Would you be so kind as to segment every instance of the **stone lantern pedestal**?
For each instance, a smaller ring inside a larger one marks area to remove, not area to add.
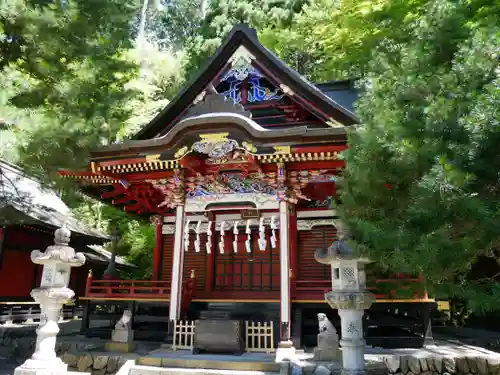
[[[342,348],[342,363],[343,367],[342,372],[343,375],[360,375],[365,374],[364,350],[366,343],[363,337],[363,328],[362,321],[364,310],[369,308],[374,301],[374,297],[366,293],[333,292],[326,293],[325,298],[328,303],[333,309],[337,309],[341,320],[341,337],[340,344]]]
[[[343,239],[342,232],[338,230],[339,240],[335,241],[328,249],[318,249],[315,253],[315,258],[319,263],[330,265],[332,273],[332,291],[325,294],[326,301],[333,309],[337,309],[341,320],[341,337],[340,344],[342,348],[342,375],[365,375],[364,347],[365,343],[363,336],[362,318],[365,310],[369,308],[376,299],[372,294],[365,292],[366,282],[365,264],[369,263],[369,259],[355,258],[351,249]]]
[[[75,253],[74,249],[68,246],[71,232],[64,227],[55,231],[55,244],[47,247],[45,253],[35,249],[31,254],[31,260],[36,264],[44,265],[40,287],[33,289],[31,295],[41,308],[40,323],[36,331],[37,337],[35,351],[30,359],[26,360],[24,364],[16,368],[15,375],[61,375],[67,373],[67,365],[58,358],[55,351],[56,337],[59,331],[58,323],[63,305],[71,301],[75,293],[67,287],[69,282],[71,267],[80,266],[86,262],[83,253]]]

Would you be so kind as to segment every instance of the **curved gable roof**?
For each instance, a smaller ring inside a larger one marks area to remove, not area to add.
[[[312,103],[324,114],[325,120],[334,119],[344,125],[352,125],[357,123],[358,119],[349,106],[341,105],[335,98],[325,94],[317,87],[292,69],[259,42],[256,31],[245,25],[236,25],[212,57],[193,79],[182,89],[175,99],[168,104],[152,121],[138,132],[132,139],[139,140],[144,140],[153,138],[168,132],[175,122],[179,121],[183,113],[212,82],[213,78],[217,76],[240,46],[244,47],[269,69],[274,74],[279,76],[280,80],[295,93]]]
[[[107,236],[88,227],[76,219],[69,208],[54,191],[44,188],[39,181],[27,175],[18,167],[1,159],[0,160],[0,220],[3,215],[17,221],[28,222],[40,224],[53,228],[58,228],[66,224],[66,227],[77,234],[87,237],[95,243],[101,243],[108,240]]]

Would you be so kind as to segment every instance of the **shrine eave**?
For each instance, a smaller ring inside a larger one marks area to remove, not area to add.
[[[136,134],[133,138],[137,140],[144,140],[153,138],[166,133],[170,130],[171,126],[180,120],[184,112],[219,74],[225,65],[238,48],[242,46],[248,50],[259,61],[264,62],[259,66],[264,69],[266,74],[278,81],[289,92],[297,93],[296,99],[307,107],[311,107],[327,121],[341,124],[346,126],[355,124],[359,122],[357,116],[350,110],[346,108],[330,97],[326,95],[317,87],[288,66],[274,54],[263,46],[259,41],[255,30],[251,29],[246,25],[236,25],[213,56],[199,72],[180,92],[174,100],[169,103],[153,120]]]
[[[346,143],[346,129],[342,127],[319,129],[310,128],[302,126],[276,130],[264,129],[249,118],[236,113],[206,113],[206,114],[190,117],[179,122],[164,136],[157,138],[142,140],[134,140],[105,146],[91,153],[92,158],[96,159],[116,156],[129,155],[129,156],[140,153],[156,152],[177,147],[181,147],[188,137],[208,132],[227,132],[240,134],[230,134],[231,139],[252,141],[255,145],[272,147],[279,146],[287,146],[311,143]]]

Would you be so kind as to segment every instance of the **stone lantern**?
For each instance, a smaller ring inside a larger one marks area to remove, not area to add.
[[[35,351],[30,359],[26,360],[24,364],[16,368],[15,375],[61,375],[67,372],[67,365],[58,358],[55,351],[56,337],[59,331],[58,322],[63,305],[71,301],[75,293],[68,286],[70,278],[71,267],[82,266],[85,262],[85,256],[81,253],[75,253],[74,249],[69,246],[71,232],[64,226],[55,231],[54,245],[48,246],[45,252],[34,250],[31,254],[32,263],[43,265],[43,272],[40,287],[33,289],[31,295],[36,302],[40,304],[41,310],[40,323],[36,331],[37,337]]]
[[[373,295],[365,291],[366,285],[366,278],[365,265],[371,261],[367,259],[354,257],[352,250],[345,241],[345,232],[338,227],[338,239],[327,249],[318,249],[315,253],[315,259],[320,263],[331,266],[332,280],[332,291],[325,294],[326,301],[333,309],[337,309],[341,320],[341,337],[340,344],[342,348],[343,375],[360,375],[365,373],[364,352],[365,343],[363,336],[362,318],[365,310],[371,306],[375,299]]]

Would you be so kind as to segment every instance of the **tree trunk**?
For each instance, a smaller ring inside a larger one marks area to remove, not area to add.
[[[149,0],[144,0],[141,12],[141,16],[139,26],[137,39],[136,43],[140,50],[144,45],[144,44],[146,21],[147,12]]]

